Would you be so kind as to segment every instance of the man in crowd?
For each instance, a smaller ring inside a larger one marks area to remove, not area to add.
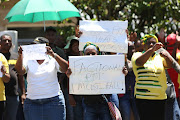
[[[3,120],[16,120],[16,116],[18,108],[19,103],[18,82],[18,81],[23,80],[23,76],[22,75],[18,75],[14,67],[16,63],[17,57],[18,57],[16,53],[10,52],[10,50],[12,46],[12,37],[10,35],[6,34],[5,34],[0,37],[1,52],[6,58],[8,62],[9,68],[10,77],[10,81],[8,83],[4,83],[5,85],[6,104],[5,112],[4,113]],[[23,94],[24,96],[25,94],[25,90],[22,90]],[[21,85],[20,85],[21,87],[23,86]]]

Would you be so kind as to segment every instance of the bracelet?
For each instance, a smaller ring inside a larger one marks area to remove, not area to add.
[[[55,59],[57,56],[56,52],[55,54],[54,52],[53,58]]]

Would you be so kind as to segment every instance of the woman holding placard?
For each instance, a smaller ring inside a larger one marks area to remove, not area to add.
[[[65,60],[55,53],[52,50],[48,45],[46,48],[47,50],[46,55],[47,53],[48,57],[42,60],[29,60],[25,62],[23,61],[22,48],[19,49],[19,55],[16,66],[15,68],[19,74],[23,74],[27,73],[27,83],[28,81],[27,88],[27,94],[26,99],[24,102],[24,111],[25,119],[28,120],[65,120],[66,118],[65,105],[64,97],[61,90],[58,82],[57,73],[60,69],[63,73],[67,70],[68,66],[68,64],[66,60]],[[41,37],[39,37],[35,39],[33,43],[37,44],[41,44],[44,43],[48,44],[49,41],[45,38]]]
[[[83,95],[84,109],[84,120],[110,120],[112,119],[110,113],[108,105],[104,98],[103,99],[102,95]],[[100,50],[98,46],[90,42],[87,42],[83,49],[84,56],[85,55],[100,55]],[[66,73],[68,77],[71,75],[71,70],[69,67],[68,70]],[[111,95],[110,93],[109,95],[105,95],[108,100],[110,99]],[[123,70],[125,70],[124,68]]]
[[[108,106],[104,98],[100,95],[83,95],[84,103],[85,104],[84,111],[84,120],[111,120],[111,118]],[[84,47],[83,51],[84,55],[98,55],[100,54],[100,50],[98,46],[90,42],[89,43],[88,41]],[[70,68],[67,73],[66,72],[67,76],[70,76],[71,72],[70,73]],[[107,95],[105,96],[109,99],[111,95]]]

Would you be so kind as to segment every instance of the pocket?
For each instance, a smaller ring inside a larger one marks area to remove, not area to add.
[[[32,104],[30,100],[27,98],[26,98],[24,102],[23,109],[23,111],[27,111],[31,105]]]
[[[54,106],[59,106],[60,105],[64,106],[65,105],[65,101],[63,95],[59,95],[61,96],[58,96],[54,98],[51,100],[51,104]]]

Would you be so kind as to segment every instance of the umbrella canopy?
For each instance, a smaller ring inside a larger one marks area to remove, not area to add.
[[[6,16],[5,19],[6,19],[10,22],[15,22],[19,21],[28,22],[32,23],[42,21],[51,21],[49,20],[61,21],[67,18],[74,17],[80,17],[80,15],[78,9],[71,3],[67,0],[22,0],[13,6],[13,7]]]

